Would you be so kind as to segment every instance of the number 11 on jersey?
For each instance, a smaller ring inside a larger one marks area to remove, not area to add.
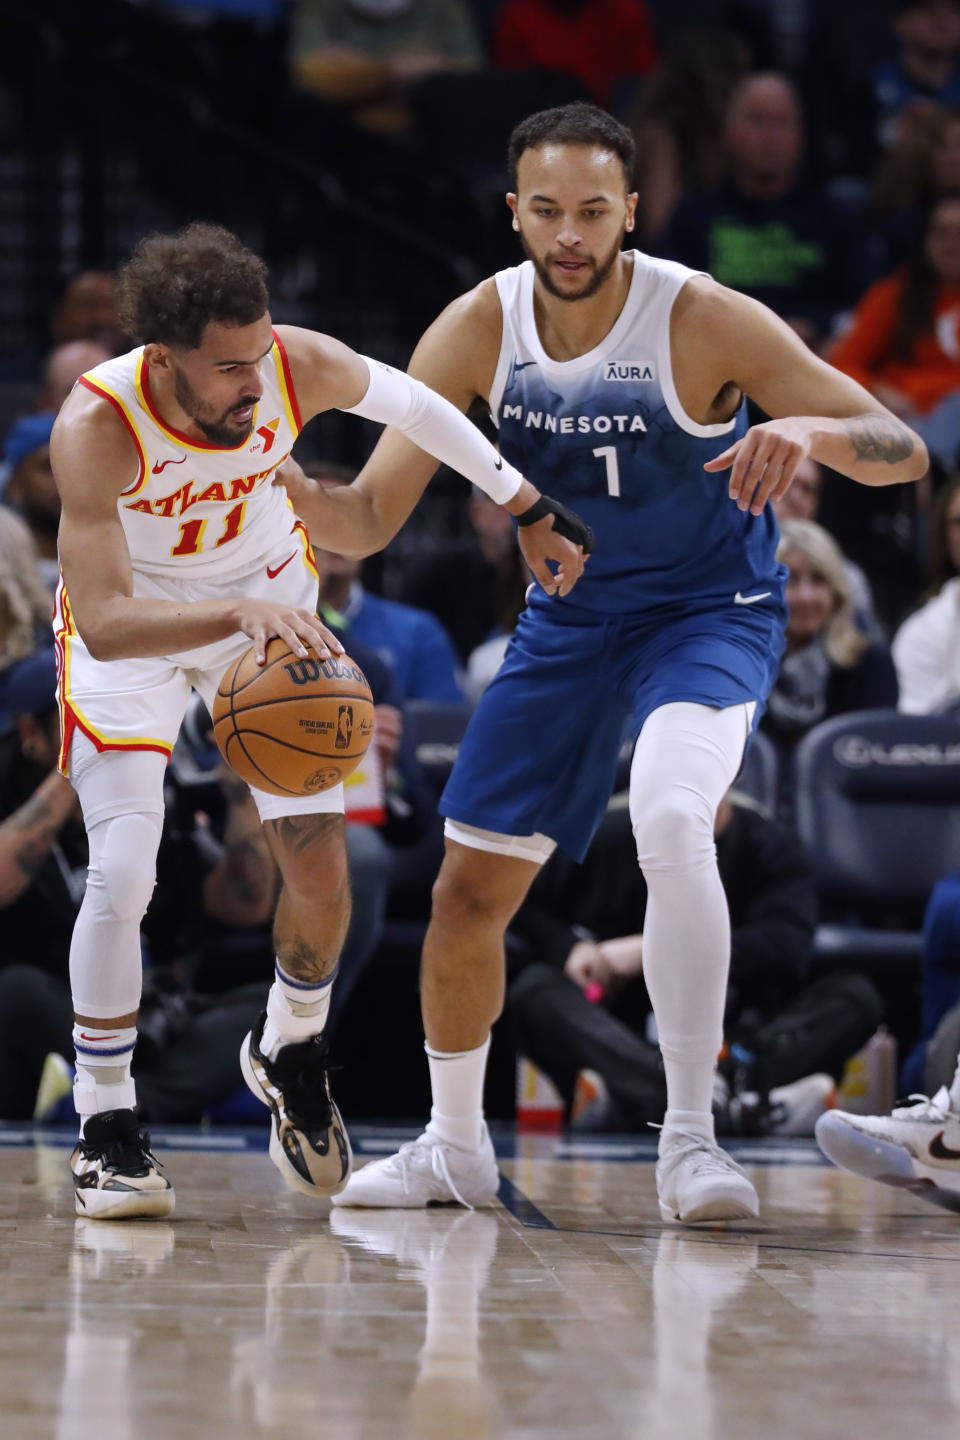
[[[595,457],[601,458],[605,461],[608,492],[612,497],[621,497],[617,450],[615,446],[603,446],[594,449],[592,452]]]

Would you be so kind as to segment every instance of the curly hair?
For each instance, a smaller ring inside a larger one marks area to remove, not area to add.
[[[119,275],[118,310],[121,324],[128,333],[142,343],[159,342],[189,351],[200,347],[208,323],[244,326],[259,320],[268,309],[267,266],[229,230],[213,224],[194,222],[174,234],[153,234],[142,239]]]
[[[517,169],[520,156],[528,149],[535,149],[547,144],[595,146],[617,154],[622,163],[628,190],[632,184],[636,147],[632,132],[602,109],[589,103],[579,101],[537,112],[527,117],[514,128],[508,141],[508,166],[511,191],[517,188]]]

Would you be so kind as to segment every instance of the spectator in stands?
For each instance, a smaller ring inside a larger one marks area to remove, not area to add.
[[[789,519],[817,521],[823,489],[823,468],[809,456],[800,464],[788,492],[772,503],[779,522]],[[859,626],[868,635],[881,635],[882,630],[876,617],[870,583],[862,568],[845,555],[844,562],[851,588],[854,612]]]
[[[898,47],[896,59],[876,65],[870,78],[876,140],[884,149],[894,143],[905,111],[937,103],[945,105],[960,105],[960,0],[897,0],[892,28]]]
[[[631,121],[642,163],[635,178],[638,197],[636,216],[639,243],[647,243],[658,237],[684,195],[712,190],[723,180],[726,167],[724,120],[731,95],[750,70],[750,52],[742,36],[722,27],[683,28],[663,62],[645,83]]]
[[[929,213],[921,246],[909,265],[871,286],[858,304],[851,327],[833,348],[829,358],[836,367],[855,378],[891,410],[919,430],[932,454],[947,468],[952,470],[960,449],[960,275],[960,196],[941,199]]]
[[[657,62],[656,42],[645,0],[504,0],[496,19],[492,48],[495,63],[504,70],[556,70],[579,78],[596,104],[617,109],[619,83],[648,74]]]
[[[656,246],[657,253],[712,274],[717,281],[762,300],[786,320],[809,345],[823,341],[855,292],[854,258],[848,217],[827,194],[802,182],[804,127],[798,95],[789,79],[776,73],[760,73],[745,79],[734,91],[727,110],[724,133],[728,167],[727,179],[712,191],[682,199]]]
[[[479,67],[482,57],[468,6],[461,0],[298,0],[293,17],[293,78],[300,87],[349,112],[355,122],[378,131],[404,132],[410,124],[410,89],[418,80],[440,73]]]
[[[896,672],[888,647],[880,641],[870,641],[856,623],[851,589],[843,554],[831,536],[812,520],[788,519],[782,523],[778,559],[788,566],[786,597],[789,612],[786,633],[786,650],[760,726],[777,745],[786,761],[801,738],[813,727],[833,715],[866,708],[896,707],[898,694]],[[790,765],[784,764],[784,797],[790,793]]]
[[[895,636],[892,648],[899,684],[899,708],[906,713],[933,713],[960,702],[960,477],[955,477],[937,496],[933,511],[931,546],[933,582],[925,604],[906,620]]]
[[[116,305],[116,278],[111,272],[85,271],[73,277],[67,284],[50,322],[51,335],[56,346],[79,340],[91,340],[104,344],[112,356],[129,348],[129,338],[124,335],[117,316]]]
[[[403,592],[404,599],[431,612],[440,619],[464,662],[492,637],[512,634],[531,578],[518,548],[513,527],[505,522],[502,507],[491,507],[479,491],[472,492],[468,507],[472,535],[468,540],[448,542],[427,557],[408,575]]]
[[[52,593],[56,585],[59,571],[57,542],[60,514],[60,503],[50,464],[49,441],[55,417],[55,412],[41,412],[17,420],[5,438],[4,459],[9,471],[3,497],[23,518],[32,536],[44,581]]]
[[[72,1007],[68,978],[70,939],[85,887],[88,856],[86,836],[74,790],[55,768],[59,738],[54,655],[49,648],[15,664],[8,697],[16,727],[0,740],[0,902],[4,939],[0,963],[0,1118],[27,1119],[32,1115],[46,1056],[72,1054]],[[166,987],[147,982],[139,1024],[147,1044],[138,1045],[138,1092],[143,1113],[153,1120],[196,1121],[207,1106],[242,1084],[237,1058],[241,1040],[263,1005],[269,977],[252,987],[231,991],[207,1006],[186,992],[180,968],[154,950],[156,967],[148,976],[165,975]],[[229,880],[217,892],[221,909],[233,907],[234,924],[251,923],[249,859],[245,869],[234,865]],[[158,888],[151,911],[161,926],[164,907],[182,917],[190,913],[189,894],[185,890]],[[229,851],[210,868],[193,855],[192,872],[202,879],[205,869],[214,890],[217,864],[229,865]],[[265,916],[272,912],[273,893],[262,904]],[[60,1061],[61,1078],[68,1076],[66,1061]]]
[[[519,583],[505,594],[496,622],[487,638],[472,650],[467,661],[464,687],[470,700],[475,703],[499,668],[524,604],[525,586]],[[468,503],[471,524],[484,552],[495,559],[499,557],[512,573],[523,572],[517,577],[520,582],[528,579],[516,545],[515,532],[508,512],[474,486]]]
[[[54,348],[46,359],[36,405],[38,411],[57,412],[80,376],[110,358],[114,352],[98,340],[81,339],[66,342]]]
[[[320,603],[328,623],[337,619],[327,613],[330,608],[339,616],[342,627],[349,630],[351,638],[374,650],[390,668],[400,702],[416,699],[439,701],[461,701],[463,696],[457,676],[457,659],[449,636],[435,617],[422,609],[378,596],[364,589],[359,579],[363,562],[320,549],[313,547],[320,572]],[[317,461],[306,467],[306,473],[328,486],[348,484],[355,478],[355,469]],[[464,589],[461,583],[456,599],[463,604]]]
[[[43,580],[33,539],[23,520],[7,506],[0,504],[0,670],[31,653],[41,644],[52,644],[51,618],[53,597]]]
[[[960,195],[960,108],[936,108],[912,109],[901,121],[897,140],[884,157],[876,177],[871,204],[871,224],[877,239],[878,277],[908,261],[921,245],[923,229],[929,209],[941,198]]]
[[[753,805],[728,795],[719,808],[715,825],[720,872],[730,909],[733,946],[724,1033],[740,1061],[722,1065],[714,1103],[718,1130],[767,1129],[809,1134],[846,1060],[870,1037],[882,1014],[874,988],[860,976],[835,975],[810,987],[805,979],[817,915],[817,895],[811,867],[795,834]],[[628,808],[615,800],[582,865],[556,855],[542,870],[511,928],[532,958],[511,985],[508,998],[520,1049],[550,1076],[569,1105],[573,1102],[578,1071],[598,1073],[606,1101],[583,1121],[594,1128],[642,1131],[663,1113],[665,1086],[659,1048],[644,1036],[650,1006],[642,980],[645,889],[639,876]]]

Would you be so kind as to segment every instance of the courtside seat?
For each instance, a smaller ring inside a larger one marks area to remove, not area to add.
[[[777,806],[779,779],[779,757],[775,746],[768,736],[761,731],[756,731],[733,786],[736,791],[749,797],[773,814]]]
[[[797,825],[818,877],[824,920],[816,935],[815,962],[821,967],[842,963],[904,980],[907,971],[919,975],[923,909],[936,880],[960,866],[960,722],[951,716],[908,716],[892,710],[868,710],[837,716],[814,728],[801,742],[796,757]]]
[[[404,723],[407,734],[413,745],[418,762],[439,794],[450,774],[473,707],[467,702],[444,702],[412,699],[404,704]]]

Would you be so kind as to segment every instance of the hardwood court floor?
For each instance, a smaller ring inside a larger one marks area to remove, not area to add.
[[[502,1205],[488,1212],[333,1212],[287,1190],[262,1151],[242,1134],[181,1132],[174,1151],[154,1136],[177,1188],[178,1210],[170,1223],[77,1221],[65,1172],[67,1135],[52,1144],[9,1128],[0,1132],[0,1438],[14,1440],[233,1440],[267,1435],[288,1440],[582,1440],[840,1440],[960,1437],[960,1217],[828,1168],[807,1144],[736,1148],[759,1187],[765,1211],[760,1225],[692,1231],[660,1223],[654,1197],[651,1144],[504,1140]],[[396,1135],[357,1131],[359,1158],[394,1147]]]

